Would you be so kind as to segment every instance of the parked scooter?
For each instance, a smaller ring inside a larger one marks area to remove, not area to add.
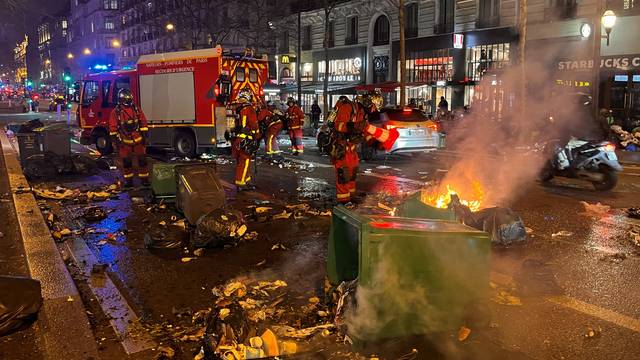
[[[588,141],[572,138],[565,147],[555,146],[553,156],[541,171],[540,178],[543,182],[548,182],[554,177],[562,177],[583,179],[591,182],[596,190],[605,191],[611,190],[616,186],[618,179],[617,172],[624,170],[618,161],[615,151],[615,145],[607,141]]]

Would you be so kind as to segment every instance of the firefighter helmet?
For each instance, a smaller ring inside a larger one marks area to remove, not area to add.
[[[237,97],[237,101],[241,103],[251,103],[253,99],[253,94],[249,89],[245,88],[243,88],[243,89],[239,91]]]
[[[118,92],[118,98],[117,96],[118,101],[118,105],[130,107],[133,106],[133,96],[130,90],[128,89],[120,89]]]

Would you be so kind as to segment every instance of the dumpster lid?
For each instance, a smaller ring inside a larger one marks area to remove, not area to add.
[[[463,232],[467,233],[472,232],[482,233],[482,231],[477,230],[456,221],[447,220],[425,219],[409,218],[386,216],[368,216],[369,218],[368,224],[372,229],[387,230],[393,230],[435,232],[454,232],[458,233]]]

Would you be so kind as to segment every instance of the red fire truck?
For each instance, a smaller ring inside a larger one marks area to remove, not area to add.
[[[77,116],[79,125],[82,129],[81,143],[94,145],[103,154],[110,154],[113,150],[108,134],[108,119],[116,104],[119,89],[130,89],[148,120],[149,131],[148,146],[174,149],[178,156],[192,157],[213,148],[230,146],[224,135],[233,125],[233,119],[227,117],[227,107],[234,102],[238,90],[244,87],[250,88],[256,96],[263,96],[263,86],[268,76],[267,58],[223,55],[220,47],[206,49],[157,54],[144,55],[139,58],[136,69],[105,72],[85,76],[82,82]]]

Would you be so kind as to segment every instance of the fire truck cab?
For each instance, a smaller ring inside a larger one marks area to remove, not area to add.
[[[85,144],[94,144],[103,155],[113,151],[108,134],[108,119],[116,104],[118,92],[122,89],[130,89],[136,102],[148,119],[149,135],[147,146],[174,149],[178,156],[193,157],[212,148],[230,147],[224,135],[234,124],[228,117],[228,105],[234,102],[237,91],[246,86],[258,96],[263,96],[263,85],[268,75],[267,59],[231,59],[233,63],[227,62],[223,71],[223,57],[221,47],[160,54],[142,55],[137,63],[137,69],[116,71],[87,75],[82,82],[77,118],[82,131],[81,142]]]

